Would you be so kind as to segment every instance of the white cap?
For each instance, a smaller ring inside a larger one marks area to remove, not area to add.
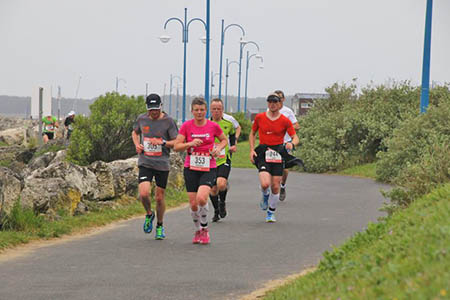
[[[72,116],[75,115],[75,110],[74,112],[73,110],[69,112],[68,115],[68,116]]]

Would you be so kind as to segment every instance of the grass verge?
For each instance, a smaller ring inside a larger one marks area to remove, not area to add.
[[[249,143],[248,141],[243,141],[238,143],[237,148],[237,152],[233,153],[232,160],[232,167],[241,168],[255,168],[255,166],[250,162],[249,155],[250,148]]]
[[[56,221],[48,221],[42,216],[35,215],[31,209],[23,209],[18,202],[16,203],[9,216],[5,224],[8,229],[0,231],[0,252],[5,249],[29,242],[33,240],[54,238],[69,234],[80,232],[84,230],[101,226],[120,220],[126,219],[146,213],[141,204],[136,198],[131,198],[117,208],[104,208],[94,211],[92,211],[85,215],[77,216],[65,216]],[[187,202],[186,192],[166,189],[166,207],[169,208],[178,206],[183,203]],[[152,208],[156,204],[152,200]]]
[[[418,199],[407,208],[396,212],[391,217],[387,218],[376,224],[369,224],[366,231],[356,234],[341,246],[330,252],[326,252],[316,271],[298,279],[292,283],[281,287],[267,294],[264,299],[413,299],[449,299],[450,291],[450,241],[450,226],[448,221],[450,217],[450,183]]]
[[[355,176],[367,178],[376,179],[376,163],[367,163],[369,164],[365,164],[356,166],[346,169],[340,171],[334,174],[344,175]]]

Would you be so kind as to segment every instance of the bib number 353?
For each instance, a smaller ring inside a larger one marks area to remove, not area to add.
[[[207,154],[201,153],[192,153],[190,156],[190,169],[192,170],[208,172],[210,169],[210,161],[211,157],[210,157],[208,152]]]

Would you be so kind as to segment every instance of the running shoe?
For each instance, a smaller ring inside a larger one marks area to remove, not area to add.
[[[219,213],[221,218],[225,218],[227,214],[226,207],[226,206],[225,202],[220,201],[219,206]]]
[[[163,226],[161,225],[162,226],[158,226],[156,227],[155,238],[156,240],[160,240],[165,239],[166,235],[165,237],[165,230]]]
[[[192,241],[193,244],[199,244],[201,240],[201,236],[202,234],[201,230],[197,230],[199,231],[196,231],[194,237]]]
[[[276,220],[274,212],[273,212],[269,210],[267,211],[266,222],[271,223],[277,222],[276,221]]]
[[[210,242],[210,237],[208,228],[203,228],[201,229],[200,240],[200,244],[209,244]]]
[[[143,226],[143,228],[144,232],[148,234],[151,233],[151,232],[153,228],[153,221],[155,217],[155,214],[153,213],[150,215],[146,215],[145,220]]]
[[[219,212],[217,209],[214,213],[214,215],[212,219],[212,222],[216,222],[220,220]]]
[[[260,202],[260,208],[265,211],[266,210],[268,209],[268,201],[270,193],[266,195],[262,194],[262,198]]]
[[[286,189],[285,187],[281,187],[280,190],[280,194],[279,199],[280,201],[284,201],[286,197]]]

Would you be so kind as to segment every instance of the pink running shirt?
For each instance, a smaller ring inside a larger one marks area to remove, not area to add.
[[[190,142],[196,138],[200,139],[204,142],[200,146],[188,148],[184,166],[185,167],[190,168],[190,154],[194,152],[199,153],[203,153],[208,154],[213,149],[215,137],[219,137],[223,132],[218,124],[209,120],[207,122],[204,126],[199,127],[195,125],[194,119],[184,122],[179,130],[179,134],[185,136],[186,142]],[[210,164],[210,168],[216,168],[216,162],[214,158],[211,158]]]

